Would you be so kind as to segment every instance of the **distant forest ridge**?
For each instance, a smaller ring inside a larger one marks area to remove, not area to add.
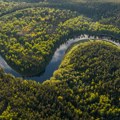
[[[102,2],[100,3],[109,2],[116,3],[120,3],[120,0],[0,0],[1,1],[9,2],[13,1],[18,2],[70,2],[79,3],[83,3],[90,2],[88,3],[97,2]]]

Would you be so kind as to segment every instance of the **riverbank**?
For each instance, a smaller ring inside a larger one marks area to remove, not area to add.
[[[30,79],[35,80],[41,82],[43,82],[45,80],[50,79],[50,78],[53,74],[55,70],[57,70],[64,57],[65,54],[74,46],[80,43],[81,42],[86,42],[90,40],[90,39],[95,40],[100,38],[98,38],[90,37],[89,39],[87,35],[84,35],[84,38],[82,35],[82,39],[80,36],[75,38],[76,39],[71,39],[69,40],[65,43],[59,46],[61,47],[57,48],[51,60],[47,66],[45,70],[42,74],[39,74],[35,76],[28,76],[30,77],[25,76],[24,78],[29,80]],[[1,63],[5,63],[2,66],[2,67],[6,73],[10,73],[15,76],[18,77],[22,77],[22,75],[18,73],[8,65],[2,57],[1,58]],[[120,45],[120,44],[113,41],[112,41],[105,39],[101,39],[109,42],[112,42],[113,44]]]

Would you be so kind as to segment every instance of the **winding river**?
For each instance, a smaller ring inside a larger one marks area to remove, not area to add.
[[[55,70],[57,70],[64,56],[67,49],[73,44],[79,41],[86,41],[84,40],[94,39],[94,38],[95,37],[89,37],[89,39],[87,35],[84,35],[84,37],[82,36],[83,37],[79,37],[72,39],[71,39],[65,43],[61,45],[60,46],[55,52],[50,62],[46,68],[44,73],[42,75],[34,77],[25,77],[25,79],[32,80],[36,80],[38,82],[42,82],[46,80],[50,79],[50,78],[53,74]],[[2,67],[6,73],[10,73],[16,77],[22,77],[21,75],[11,68],[1,56],[0,57],[0,67]],[[120,46],[120,44],[110,40],[107,38],[103,38],[103,40],[109,41],[119,46]],[[97,39],[99,38],[95,38],[96,39]]]

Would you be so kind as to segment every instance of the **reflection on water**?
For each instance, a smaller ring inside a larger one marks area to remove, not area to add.
[[[81,40],[87,39],[85,38],[81,39],[79,38],[75,38],[77,39],[72,39],[65,43],[60,46],[55,52],[52,58],[52,59],[46,68],[44,73],[40,76],[38,77],[34,77],[28,78],[26,79],[31,79],[42,82],[43,81],[49,79],[50,79],[50,78],[53,74],[54,71],[57,70],[63,58],[66,51],[70,45]]]
[[[2,57],[1,55],[0,58],[0,67],[3,68],[6,73],[10,73],[17,77],[21,77],[21,75],[11,68]]]
[[[48,79],[50,79],[50,78],[53,74],[54,71],[57,70],[63,58],[65,53],[69,46],[73,45],[72,44],[77,42],[80,41],[87,39],[88,39],[88,37],[86,34],[83,38],[79,37],[75,38],[76,39],[71,39],[65,43],[61,45],[60,46],[55,52],[52,58],[52,59],[46,68],[44,73],[42,75],[34,77],[27,77],[24,79],[30,79],[35,80],[39,82],[42,82]],[[4,60],[0,55],[0,65],[4,70],[6,73],[10,73],[17,77],[21,77],[21,75],[13,70]],[[120,45],[120,44],[113,41],[110,42],[112,42],[116,44],[116,45]],[[89,39],[94,39],[94,37],[90,37]],[[103,40],[109,41],[111,40],[105,39]]]

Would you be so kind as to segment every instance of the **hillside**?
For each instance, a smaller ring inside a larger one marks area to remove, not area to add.
[[[34,6],[40,6],[38,7],[44,6],[53,7],[63,9],[67,9],[76,11],[83,15],[86,15],[84,16],[89,17],[95,21],[100,21],[102,23],[107,24],[111,24],[120,27],[120,1],[118,0],[85,0],[3,0],[8,2],[4,2],[0,1],[0,16],[2,16],[6,14],[7,12],[7,14],[17,10]]]
[[[115,119],[118,120],[120,116],[119,91],[120,83],[119,85],[120,79],[119,80],[120,74],[120,48],[110,43],[106,42],[97,41],[95,42],[89,42],[81,43],[76,46],[74,46],[67,52],[61,65],[60,66],[59,70],[56,71],[50,81],[46,81],[41,84],[31,81],[24,80],[12,77],[11,75],[6,75],[1,70],[0,75],[0,117],[2,119],[27,119],[31,120],[42,119],[47,120],[60,119],[58,120],[67,119],[65,120],[72,119],[76,120],[81,119],[107,119],[111,120]],[[112,60],[114,63],[110,64]]]
[[[119,120],[120,118],[120,0],[0,0],[0,120]]]
[[[13,68],[24,76],[29,76],[36,75],[44,71],[46,66],[47,66],[53,55],[56,49],[63,43],[75,36],[78,36],[86,34],[90,36],[92,35],[101,37],[101,35],[107,36],[110,37],[116,41],[119,41],[120,35],[120,29],[112,25],[105,25],[98,22],[94,22],[90,19],[82,16],[79,16],[77,12],[75,12],[68,10],[62,10],[51,8],[42,7],[42,8],[36,7],[38,8],[28,8],[11,13],[11,14],[1,18],[0,26],[1,30],[0,37],[0,46],[2,49],[1,48],[0,52],[3,57],[12,68]]]

